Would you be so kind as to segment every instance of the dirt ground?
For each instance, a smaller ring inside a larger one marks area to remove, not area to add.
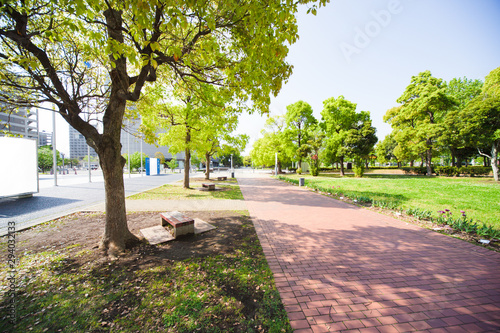
[[[189,217],[198,218],[215,226],[217,229],[200,234],[180,237],[173,241],[153,246],[144,243],[129,250],[122,256],[121,260],[133,260],[140,253],[142,257],[146,253],[150,256],[149,260],[161,261],[162,259],[173,260],[182,260],[188,258],[202,257],[217,253],[217,254],[230,253],[235,250],[239,240],[255,232],[253,228],[242,228],[242,225],[251,225],[250,218],[240,212],[222,211],[208,211],[206,212],[183,212]],[[51,222],[43,224],[16,234],[16,256],[19,260],[26,253],[36,253],[50,250],[52,251],[74,246],[71,251],[77,252],[87,249],[91,249],[91,257],[80,258],[85,261],[96,259],[104,254],[98,248],[99,241],[104,229],[105,214],[101,213],[75,213]],[[140,229],[161,225],[161,220],[158,212],[138,212],[128,214],[128,226],[132,233],[140,236]],[[1,237],[0,243],[6,247],[7,237]],[[6,252],[2,251],[2,256],[6,256]],[[6,258],[2,258],[5,263]]]

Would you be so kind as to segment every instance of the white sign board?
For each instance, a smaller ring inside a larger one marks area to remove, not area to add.
[[[37,154],[37,141],[32,139],[17,138],[9,137],[0,137],[0,197],[16,196],[38,193],[38,177]]]

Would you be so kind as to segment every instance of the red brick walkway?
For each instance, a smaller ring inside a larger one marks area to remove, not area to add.
[[[463,241],[446,236],[364,209],[359,208],[315,193],[268,178],[238,178],[261,242],[292,325],[296,332],[448,332],[500,332],[500,254]]]

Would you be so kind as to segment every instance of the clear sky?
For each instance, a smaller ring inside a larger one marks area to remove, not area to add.
[[[298,22],[300,39],[291,47],[287,61],[294,66],[293,74],[276,98],[271,99],[270,116],[285,114],[286,106],[301,100],[308,102],[313,108],[315,116],[319,121],[324,99],[341,96],[357,104],[357,110],[370,111],[379,139],[383,139],[391,130],[390,125],[384,123],[382,118],[387,110],[394,106],[413,76],[425,70],[430,70],[434,76],[448,81],[455,77],[464,77],[483,80],[489,72],[500,65],[500,0],[332,0],[327,6],[319,9],[317,16],[305,15],[305,6],[298,15]],[[250,135],[251,139],[245,153],[249,152],[254,141],[260,136],[266,116],[254,115],[241,115],[238,132]],[[67,125],[60,118],[57,123],[57,145],[59,150],[69,153]],[[50,112],[41,111],[40,130],[52,131]]]
[[[357,111],[369,110],[380,141],[392,131],[390,125],[383,122],[385,111],[397,105],[396,100],[401,96],[412,77],[429,69],[434,76],[448,81],[457,76],[483,80],[490,71],[500,66],[500,0],[332,0],[327,6],[318,10],[317,16],[306,15],[304,10],[298,15],[298,21],[300,40],[290,47],[288,60],[294,67],[293,74],[278,96],[272,100],[270,115],[284,114],[288,105],[300,100],[307,102],[312,106],[315,116],[319,121],[324,99],[341,96],[357,104]],[[266,118],[255,115],[241,117],[239,131],[251,135],[249,147],[259,135]]]

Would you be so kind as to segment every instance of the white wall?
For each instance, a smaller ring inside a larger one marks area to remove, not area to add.
[[[15,196],[36,193],[38,192],[37,141],[32,139],[5,137],[0,137],[0,197]]]

